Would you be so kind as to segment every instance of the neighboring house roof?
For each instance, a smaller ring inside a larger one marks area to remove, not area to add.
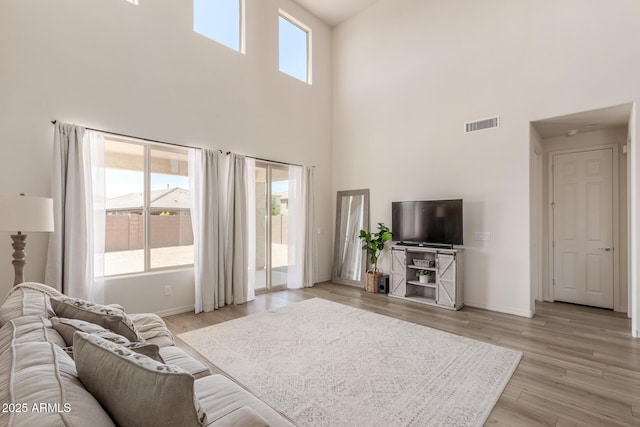
[[[152,209],[173,210],[190,209],[190,196],[189,191],[181,188],[171,188],[163,190],[152,190],[150,193],[150,203]],[[106,200],[106,211],[112,211],[138,209],[143,208],[143,193],[133,193]]]

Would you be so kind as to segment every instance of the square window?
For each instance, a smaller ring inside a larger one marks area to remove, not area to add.
[[[307,83],[311,83],[309,62],[310,40],[310,30],[304,27],[303,25],[281,11],[279,18],[279,70],[284,73]]]
[[[193,5],[193,23],[194,31],[202,35],[237,51],[243,51],[242,47],[242,0],[194,0]]]

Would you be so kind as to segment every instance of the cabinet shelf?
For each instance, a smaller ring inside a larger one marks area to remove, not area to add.
[[[436,282],[422,283],[418,281],[407,281],[408,284],[418,286],[431,288],[435,288],[436,286]]]
[[[438,270],[434,267],[422,267],[414,265],[408,265],[407,267],[411,269],[419,270],[434,271],[434,272]]]

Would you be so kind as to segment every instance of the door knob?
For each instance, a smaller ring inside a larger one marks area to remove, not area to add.
[[[598,248],[598,250],[600,250],[607,251],[607,252],[612,250],[612,248],[610,247],[601,247],[603,248]]]

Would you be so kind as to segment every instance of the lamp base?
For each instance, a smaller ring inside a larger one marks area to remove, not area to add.
[[[26,263],[26,255],[25,251],[27,235],[20,232],[15,235],[10,235],[13,241],[12,246],[14,250],[12,263],[14,267],[15,273],[14,286],[24,282],[24,267]]]

